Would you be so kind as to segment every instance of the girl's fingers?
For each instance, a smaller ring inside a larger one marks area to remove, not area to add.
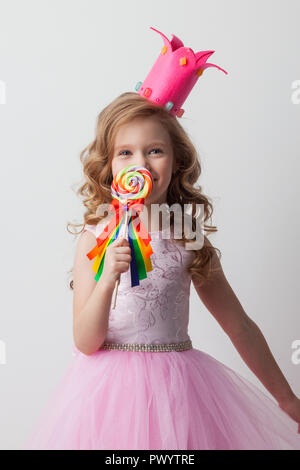
[[[120,237],[116,239],[113,243],[117,246],[128,246],[129,244],[128,240],[127,239],[123,237]]]
[[[131,250],[130,246],[117,246],[114,248],[116,252],[124,252],[131,251]]]
[[[121,261],[126,262],[130,262],[131,260],[131,255],[129,254],[119,254],[117,257],[116,261],[119,262]]]
[[[124,272],[128,270],[129,268],[129,267],[128,263],[124,262],[122,262],[116,261],[117,266],[118,264],[118,269]]]
[[[119,255],[130,254],[131,254],[131,249],[128,247],[117,247],[119,248],[115,248],[115,253]]]

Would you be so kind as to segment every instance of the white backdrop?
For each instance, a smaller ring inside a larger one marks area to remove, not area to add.
[[[195,51],[212,49],[216,51],[209,61],[229,71],[228,76],[214,68],[208,69],[198,81],[184,105],[185,113],[180,121],[198,148],[203,171],[200,181],[206,194],[212,197],[215,207],[213,222],[220,231],[209,239],[222,251],[222,264],[227,278],[247,313],[260,327],[278,363],[294,391],[300,397],[300,365],[292,360],[292,342],[300,339],[299,232],[300,67],[299,60],[300,32],[299,28],[300,0],[249,0],[169,1],[31,0],[1,0],[0,4],[1,156],[1,301],[0,338],[2,345],[0,420],[0,448],[15,449],[24,441],[72,359],[72,294],[68,287],[68,270],[72,267],[76,239],[66,231],[67,221],[82,222],[83,206],[72,188],[81,180],[80,151],[93,139],[97,116],[101,109],[122,92],[133,91],[137,82],[144,79],[162,47],[162,39],[150,26],[162,31],[170,40],[172,32]],[[246,377],[272,397],[245,364],[219,325],[203,305],[192,286],[189,332],[194,346],[205,351]]]

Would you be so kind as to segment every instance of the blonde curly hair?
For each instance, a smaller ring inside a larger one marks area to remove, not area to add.
[[[167,203],[169,207],[176,203],[182,207],[182,215],[184,211],[184,204],[189,204],[192,209],[192,230],[196,230],[197,204],[203,204],[203,230],[207,233],[218,231],[216,227],[204,223],[211,218],[213,211],[213,205],[209,198],[202,191],[202,187],[197,182],[201,174],[201,167],[196,150],[187,133],[176,118],[165,109],[151,102],[137,93],[133,92],[125,92],[116,98],[99,113],[97,122],[95,139],[80,152],[80,160],[83,166],[84,181],[75,193],[81,197],[86,210],[83,216],[84,224],[67,223],[67,231],[78,236],[83,230],[86,224],[95,225],[106,216],[97,215],[97,209],[100,204],[111,203],[111,185],[113,178],[111,163],[115,138],[118,129],[123,125],[138,117],[146,118],[154,116],[169,133],[172,143],[174,157],[177,165],[177,169],[170,182],[167,193]],[[221,254],[220,250],[212,246],[204,236],[205,242],[201,249],[195,250],[195,255],[192,262],[186,268],[192,277],[198,279],[202,285],[209,278],[214,270],[212,266],[212,259],[216,250]],[[186,239],[183,232],[181,239],[173,239],[178,243],[191,242],[190,238]],[[69,228],[83,227],[79,232],[71,232]],[[170,223],[174,223],[174,215],[171,211],[170,218]],[[71,280],[69,288],[73,289],[73,280]]]

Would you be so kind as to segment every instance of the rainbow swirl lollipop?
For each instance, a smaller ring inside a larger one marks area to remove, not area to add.
[[[144,201],[149,195],[152,189],[153,181],[152,175],[145,167],[130,165],[121,170],[114,178],[111,187],[111,192],[113,199],[109,209],[115,212],[115,216],[108,224],[103,231],[97,238],[97,245],[86,255],[90,259],[95,258],[93,269],[96,273],[95,280],[98,281],[102,273],[103,269],[106,250],[107,246],[115,240],[121,234],[127,238],[129,242],[131,250],[131,260],[130,267],[132,287],[139,285],[141,280],[147,277],[147,273],[153,269],[150,257],[153,253],[150,242],[151,238],[141,221],[137,221],[138,213],[143,211]]]
[[[128,199],[132,200],[143,199],[147,198],[152,190],[153,180],[151,173],[144,167],[130,165],[119,171],[113,180],[111,187],[111,191],[112,197],[118,199],[122,203],[126,203]]]

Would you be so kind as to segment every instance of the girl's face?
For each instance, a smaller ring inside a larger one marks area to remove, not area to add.
[[[129,165],[143,166],[149,170],[153,178],[153,184],[151,193],[145,200],[145,205],[149,205],[153,203],[159,204],[166,203],[167,191],[172,175],[175,170],[175,164],[171,141],[168,133],[162,125],[154,118],[136,118],[130,122],[120,127],[115,138],[112,162],[112,168],[113,178],[122,169]]]

